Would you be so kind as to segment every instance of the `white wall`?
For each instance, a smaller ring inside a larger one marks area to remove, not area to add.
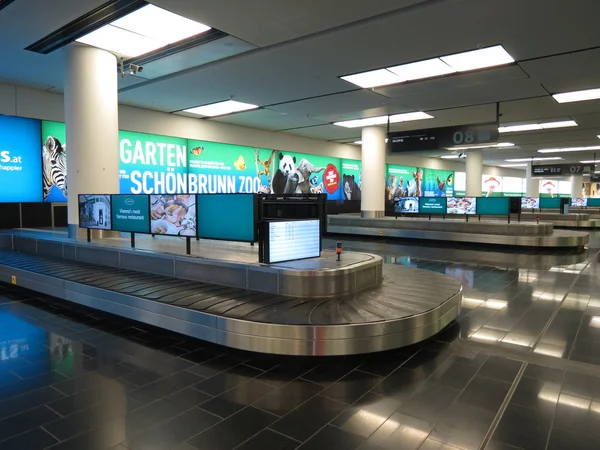
[[[119,123],[120,129],[139,132],[218,142],[321,155],[361,160],[361,146],[342,144],[297,136],[280,132],[274,132],[175,115],[121,105],[119,109]],[[63,95],[20,86],[0,84],[0,114],[11,115],[57,121],[64,121]],[[387,163],[465,172],[465,163],[461,161],[447,160],[413,155],[387,156]],[[487,175],[525,177],[525,171],[514,169],[484,166],[483,173]]]

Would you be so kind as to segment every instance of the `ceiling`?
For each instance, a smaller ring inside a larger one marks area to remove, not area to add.
[[[505,0],[498,2],[475,0],[319,0],[288,1],[274,0],[151,0],[156,5],[207,24],[227,33],[229,37],[147,65],[143,78],[127,77],[120,85],[120,103],[172,113],[195,106],[229,99],[261,105],[261,109],[210,119],[203,119],[348,143],[360,138],[360,129],[348,129],[330,124],[335,121],[420,110],[435,116],[432,120],[391,125],[394,131],[494,121],[499,107],[501,123],[549,121],[572,119],[580,123],[577,128],[504,134],[500,140],[517,144],[517,148],[484,151],[485,164],[506,164],[505,159],[536,156],[539,148],[600,145],[600,100],[559,105],[549,94],[573,90],[600,87],[600,33],[596,32],[600,6],[599,0]],[[105,0],[54,0],[52,9],[42,0],[15,0],[0,12],[0,58],[11,63],[0,66],[0,79],[59,92],[64,88],[64,52],[59,50],[45,56],[22,49],[101,4]],[[516,65],[367,90],[341,80],[339,76],[450,54],[500,43],[518,61]],[[592,153],[564,153],[565,162],[594,158]],[[443,151],[426,155],[442,156]]]

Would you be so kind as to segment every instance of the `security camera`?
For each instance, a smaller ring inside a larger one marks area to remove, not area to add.
[[[129,64],[128,69],[129,74],[134,75],[138,74],[136,73],[140,73],[143,71],[143,67],[135,64]]]
[[[460,153],[459,156],[459,158],[467,158],[467,154],[465,153]]]

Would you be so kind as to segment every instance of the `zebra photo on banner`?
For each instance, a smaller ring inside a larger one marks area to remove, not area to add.
[[[56,137],[48,136],[42,149],[43,159],[43,195],[44,201],[67,201],[67,164],[66,143],[64,146]],[[52,198],[48,199],[53,190],[58,190],[58,192],[53,193]]]

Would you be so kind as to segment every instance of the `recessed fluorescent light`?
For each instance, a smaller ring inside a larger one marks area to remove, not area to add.
[[[362,145],[362,140],[357,140],[359,141],[354,141],[354,144],[361,145]],[[385,141],[386,144],[388,142],[388,138],[386,138]]]
[[[589,146],[587,147],[573,147],[565,148],[543,149],[537,151],[540,153],[557,153],[568,152],[585,151],[600,150],[600,146]]]
[[[502,126],[498,129],[500,133],[520,132],[536,130],[548,129],[557,128],[579,126],[576,122],[572,120],[568,121],[564,121],[541,123],[523,124],[507,126]]]
[[[408,81],[429,78],[454,73],[457,71],[438,58],[428,60],[391,67],[387,69],[400,77],[404,81]]]
[[[535,161],[556,160],[561,160],[564,158],[558,157],[535,157],[533,158],[528,158],[510,159],[504,160],[507,162],[524,162]]]
[[[80,38],[76,41],[116,53],[126,57],[133,57],[148,53],[168,45],[210,30],[211,28],[205,25],[186,18],[153,5],[147,5]]]
[[[600,162],[600,160],[588,160],[586,161],[580,161],[580,163],[585,164],[599,164]]]
[[[378,70],[340,77],[344,80],[364,88],[370,88],[384,86],[401,83],[401,82],[406,81],[395,74],[385,69],[380,69]]]
[[[405,113],[393,115],[390,116],[390,123],[396,123],[410,121],[422,120],[429,119],[433,119],[434,117],[426,113],[418,111],[418,112]]]
[[[528,165],[526,164],[510,164],[506,165],[500,165],[499,167],[507,168],[518,167],[525,167]]]
[[[500,45],[497,46],[456,54],[439,58],[445,63],[459,72],[479,69],[508,64],[515,62],[511,55]]]
[[[133,32],[167,44],[174,43],[192,36],[198,35],[211,29],[210,27],[182,16],[173,13],[153,5],[149,4],[111,23],[113,26]]]
[[[564,93],[557,94],[553,95],[554,99],[559,103],[566,103],[584,101],[591,100],[600,99],[600,89],[589,89],[587,90],[575,91]]]
[[[461,157],[458,155],[444,155],[446,156],[441,156],[441,159],[457,159]]]
[[[513,147],[516,145],[514,143],[510,143],[506,142],[507,143],[488,144],[484,144],[473,146],[462,146],[448,147],[447,150],[463,150],[476,149],[499,148],[508,148]]]
[[[384,125],[388,123],[388,116],[378,116],[369,118],[335,122],[334,125],[350,128],[354,128],[378,125]],[[389,116],[389,123],[395,123],[427,119],[431,119],[435,117],[423,112],[414,112],[410,113],[406,113],[393,115]]]
[[[236,112],[244,111],[259,108],[259,106],[230,100],[226,101],[183,110],[184,112],[204,116],[212,117],[224,115]]]
[[[554,122],[542,123],[540,124],[543,129],[549,129],[556,128],[569,127],[578,126],[578,125],[575,121],[571,120],[567,121],[562,121]]]

